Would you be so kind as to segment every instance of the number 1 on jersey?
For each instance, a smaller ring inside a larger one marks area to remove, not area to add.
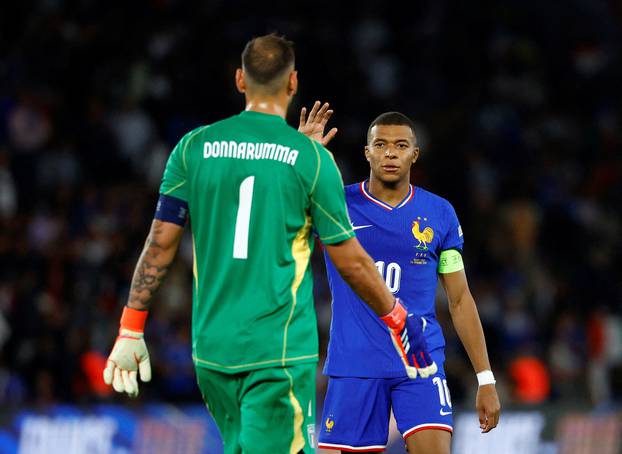
[[[247,259],[248,251],[248,242],[250,218],[254,185],[254,176],[249,176],[242,181],[239,191],[239,203],[236,220],[233,253],[233,258],[242,259]]]

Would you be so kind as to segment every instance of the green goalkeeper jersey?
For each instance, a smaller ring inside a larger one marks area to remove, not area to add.
[[[251,111],[244,112],[210,125],[197,128],[184,136],[170,155],[159,192],[188,202],[194,254],[192,348],[195,365],[229,373],[275,366],[318,361],[317,327],[313,301],[312,275],[309,263],[313,247],[312,231],[326,244],[337,243],[354,236],[345,204],[342,178],[331,154],[321,145],[288,126],[282,117]]]

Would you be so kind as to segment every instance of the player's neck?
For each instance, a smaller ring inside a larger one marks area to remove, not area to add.
[[[275,98],[263,98],[255,97],[257,98],[247,99],[245,110],[275,115],[285,118],[287,113],[288,101]]]
[[[369,192],[376,198],[394,207],[398,205],[407,195],[410,189],[409,179],[406,179],[395,182],[395,184],[383,182],[371,174],[370,177],[368,187]]]

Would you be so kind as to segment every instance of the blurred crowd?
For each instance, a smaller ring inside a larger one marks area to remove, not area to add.
[[[622,198],[622,5],[604,0],[573,0],[564,4],[531,0],[499,2],[421,1],[393,8],[370,0],[357,2],[356,9],[323,0],[296,5],[280,0],[267,6],[245,1],[184,2],[173,0],[126,2],[120,8],[103,2],[20,1],[0,6],[0,406],[115,399],[101,381],[101,371],[112,344],[133,271],[153,216],[160,177],[169,152],[185,131],[242,111],[244,99],[234,90],[233,77],[244,43],[253,36],[276,30],[296,42],[300,89],[288,121],[295,126],[299,108],[319,100],[331,101],[339,133],[331,145],[347,184],[367,178],[368,168],[363,155],[367,125],[382,111],[399,110],[414,119],[422,155],[413,172],[413,182],[452,201],[464,228],[466,272],[480,312],[504,404],[529,405],[570,401],[589,408],[605,409],[620,405],[622,384],[622,267]],[[141,387],[143,400],[199,401],[189,347],[192,250],[185,240],[175,265],[153,304],[146,330],[154,371],[154,385]],[[438,292],[438,310],[447,338],[447,372],[454,403],[472,406],[476,382],[467,357],[453,331],[443,291]],[[330,296],[318,247],[313,257],[322,359],[325,353],[330,319]]]

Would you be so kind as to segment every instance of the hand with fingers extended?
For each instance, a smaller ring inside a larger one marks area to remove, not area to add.
[[[103,373],[105,383],[113,386],[114,390],[121,393],[125,392],[131,397],[136,397],[139,391],[137,377],[139,373],[141,381],[148,382],[151,378],[151,369],[149,355],[143,336],[145,320],[148,312],[125,307],[122,315],[119,333]]]
[[[337,132],[337,128],[333,128],[324,136],[324,132],[326,125],[333,113],[333,110],[329,110],[329,103],[325,103],[321,105],[320,101],[316,101],[313,106],[307,118],[307,111],[306,107],[301,108],[300,121],[298,131],[304,134],[308,137],[320,143],[325,146],[333,139]]]
[[[494,383],[479,386],[476,398],[476,409],[479,417],[480,427],[482,429],[482,433],[488,433],[498,425],[500,414],[500,403]]]

